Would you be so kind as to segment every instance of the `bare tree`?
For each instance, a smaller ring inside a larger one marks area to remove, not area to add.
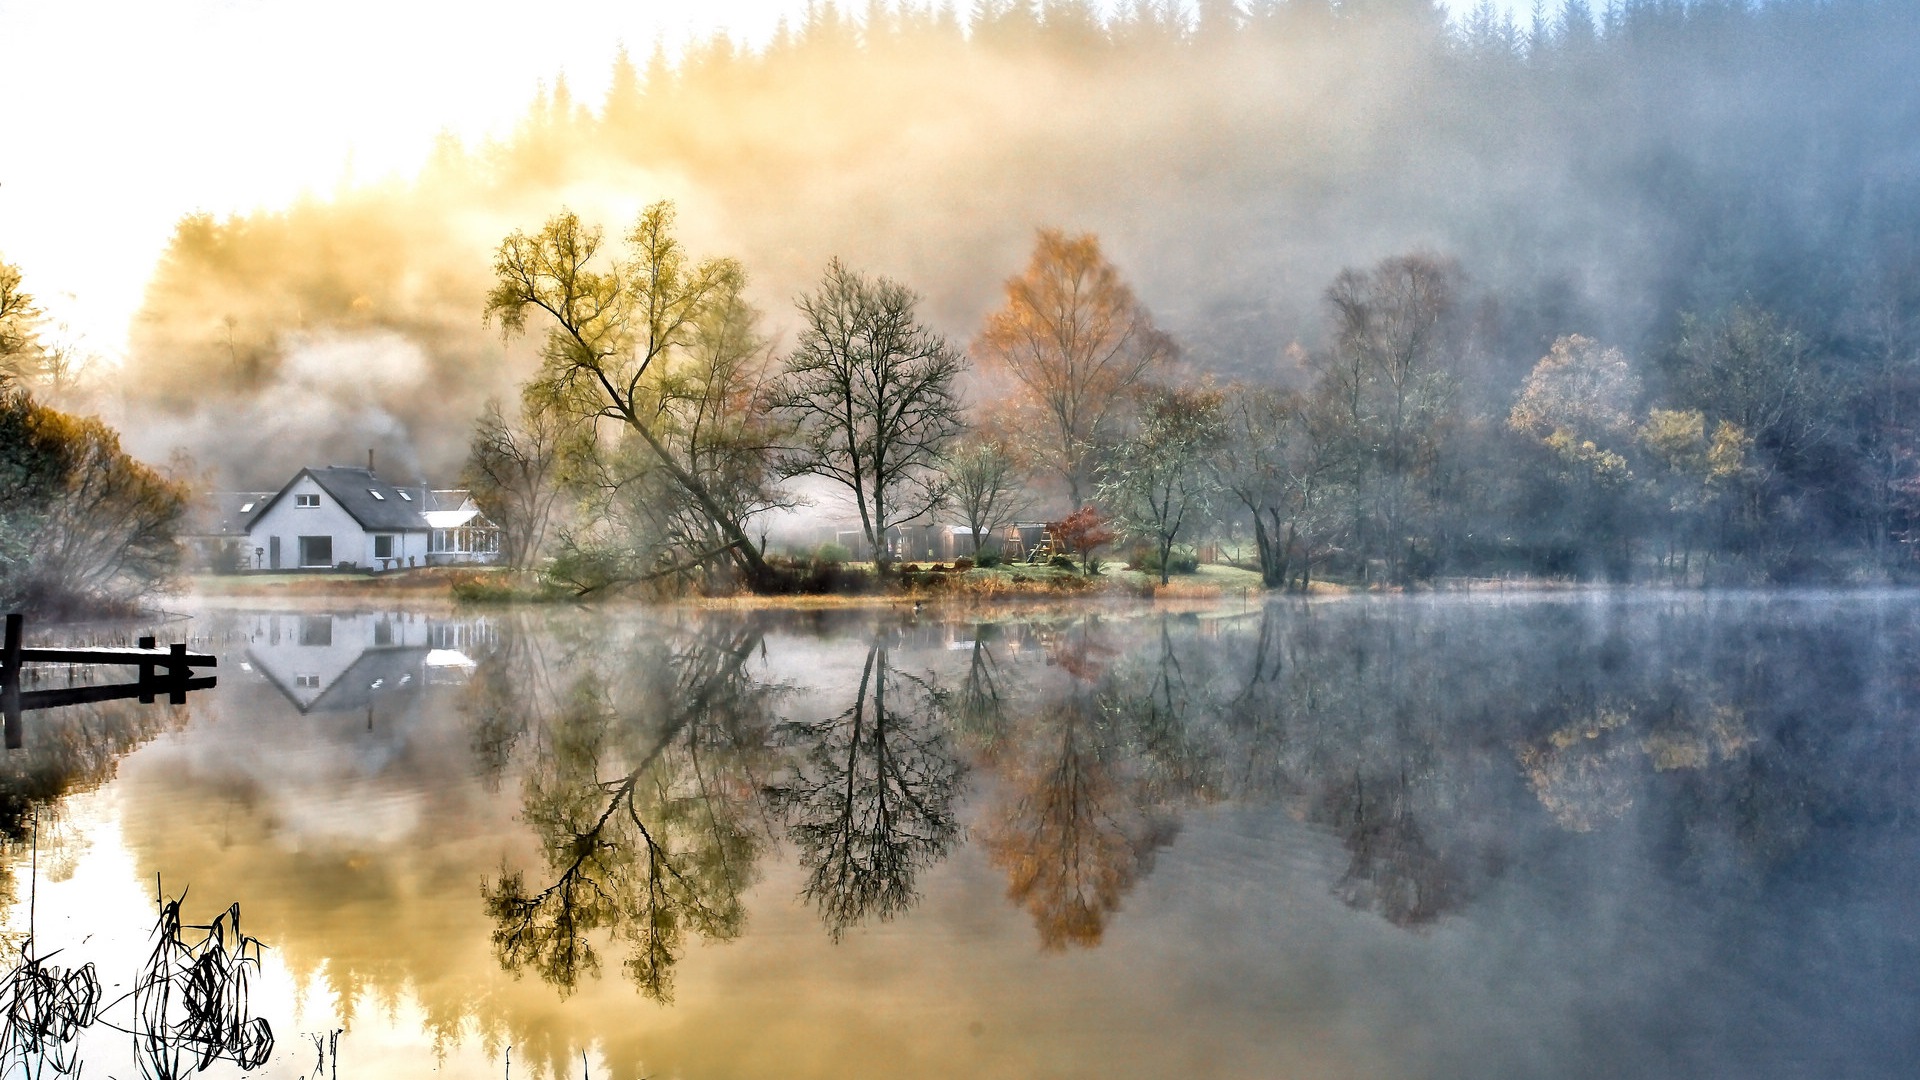
[[[1148,395],[1140,425],[1104,470],[1099,494],[1128,533],[1151,540],[1158,552],[1161,584],[1167,584],[1172,547],[1180,535],[1208,518],[1220,483],[1214,457],[1226,434],[1222,416],[1224,395],[1212,388],[1189,390],[1169,388]]]
[[[915,316],[916,293],[886,278],[868,279],[835,260],[830,263],[818,290],[797,301],[807,324],[780,380],[775,399],[796,419],[800,446],[782,459],[787,475],[815,474],[846,486],[858,507],[863,531],[883,572],[888,566],[887,530],[930,511],[943,497],[947,485],[939,467],[946,447],[962,430],[955,380],[965,367],[965,358]]]
[[[1352,523],[1362,559],[1376,552],[1384,558],[1391,581],[1404,580],[1411,560],[1415,518],[1425,507],[1420,481],[1431,472],[1455,388],[1454,370],[1461,345],[1457,315],[1461,274],[1454,262],[1417,253],[1383,260],[1369,271],[1344,270],[1325,295],[1333,341],[1320,363],[1319,388],[1344,422]]]
[[[946,465],[947,478],[950,484],[949,502],[969,529],[973,552],[978,553],[985,537],[1000,527],[1010,524],[1030,506],[1025,472],[1014,449],[1006,438],[993,434],[981,434],[968,439],[948,457]]]
[[[684,444],[674,437],[674,380],[704,319],[718,304],[737,299],[744,272],[734,259],[710,259],[695,264],[671,233],[674,214],[670,203],[649,205],[628,235],[626,256],[612,263],[599,258],[603,234],[569,212],[556,215],[534,236],[516,230],[497,249],[494,266],[496,284],[487,299],[486,316],[498,319],[508,335],[525,331],[529,310],[544,312],[550,322],[536,391],[576,416],[614,420],[639,439],[719,542],[714,549],[689,554],[697,560],[728,551],[752,584],[763,585],[772,578],[761,552],[744,531],[741,507],[730,507],[715,493],[716,477],[703,475]]]
[[[591,450],[590,430],[573,423],[551,404],[524,397],[514,419],[507,418],[498,399],[489,400],[471,438],[464,479],[481,509],[502,529],[504,557],[509,565],[521,569],[535,564],[544,552],[556,507],[563,494],[564,462]]]
[[[1027,270],[1006,283],[1007,304],[988,318],[974,351],[1010,375],[1023,391],[1026,407],[1038,414],[1033,432],[1036,457],[1062,476],[1075,509],[1091,491],[1099,450],[1115,435],[1134,388],[1149,372],[1171,360],[1177,351],[1101,252],[1094,234],[1070,236],[1056,229],[1042,229]]]
[[[1336,457],[1335,429],[1325,411],[1297,392],[1270,387],[1236,387],[1229,392],[1224,416],[1226,431],[1220,452],[1219,474],[1224,488],[1250,516],[1264,587],[1282,588],[1295,580],[1305,589],[1316,545],[1323,544]]]
[[[24,291],[22,274],[16,266],[0,260],[0,385],[12,380],[29,378],[38,372],[41,359],[38,329],[43,316],[40,308],[32,295]]]

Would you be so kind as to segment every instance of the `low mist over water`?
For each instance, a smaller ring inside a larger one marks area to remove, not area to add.
[[[201,611],[188,624],[190,644],[219,653],[221,685],[183,707],[120,705],[37,713],[4,771],[11,932],[41,953],[121,979],[147,961],[157,888],[201,924],[235,904],[263,950],[248,1002],[276,1036],[263,1076],[410,1076],[566,1075],[1425,1077],[1903,1075],[1916,1054],[1915,707],[1920,704],[1920,618],[1906,593],[1670,594],[1648,592],[1362,598],[1205,612],[1055,612],[982,623],[875,613]],[[134,1071],[112,1002],[72,1045],[90,1074]]]

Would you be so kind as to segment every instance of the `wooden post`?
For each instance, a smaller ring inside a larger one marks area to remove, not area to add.
[[[4,713],[4,742],[7,749],[21,749],[24,744],[20,697],[21,675],[21,656],[23,629],[23,613],[8,613],[5,617],[4,651],[0,653],[0,713]]]
[[[189,669],[185,660],[186,647],[185,643],[177,642],[169,645],[169,653],[168,704],[173,705],[183,705],[186,700],[186,683],[189,677]]]
[[[152,704],[155,699],[153,687],[154,675],[154,666],[152,662],[143,660],[139,665],[137,682],[138,690],[137,701],[142,704]],[[156,645],[156,639],[151,636],[143,636],[137,640],[137,646],[144,650],[153,650]]]

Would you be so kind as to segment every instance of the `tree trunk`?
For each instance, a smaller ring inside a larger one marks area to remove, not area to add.
[[[876,570],[879,575],[884,576],[890,569],[892,562],[888,541],[889,540],[884,513],[884,498],[879,489],[879,482],[876,478],[873,498],[873,517],[867,527],[870,541],[873,547]]]
[[[1293,552],[1297,541],[1297,526],[1293,521],[1289,521],[1286,541],[1281,550],[1274,577],[1276,585],[1284,586],[1287,581],[1290,572]]]
[[[723,512],[702,483],[683,467],[647,426],[629,409],[626,414],[627,423],[648,445],[673,477],[699,504],[702,510],[732,544],[735,557],[741,562],[750,586],[757,591],[764,591],[772,586],[774,575],[761,553],[731,516]]]
[[[1272,542],[1267,531],[1261,513],[1256,510],[1253,515],[1254,533],[1257,555],[1261,570],[1263,587],[1269,589],[1274,588],[1273,572],[1275,568],[1275,560],[1272,548]]]

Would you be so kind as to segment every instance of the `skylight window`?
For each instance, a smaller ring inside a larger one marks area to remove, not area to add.
[[[368,488],[368,492],[376,501],[385,501],[385,496],[375,489]]]
[[[244,513],[251,512],[255,505],[255,502],[250,501],[243,504],[240,509],[240,512]]]
[[[399,496],[405,501],[411,502],[412,500],[410,493],[403,489],[398,491]]]

